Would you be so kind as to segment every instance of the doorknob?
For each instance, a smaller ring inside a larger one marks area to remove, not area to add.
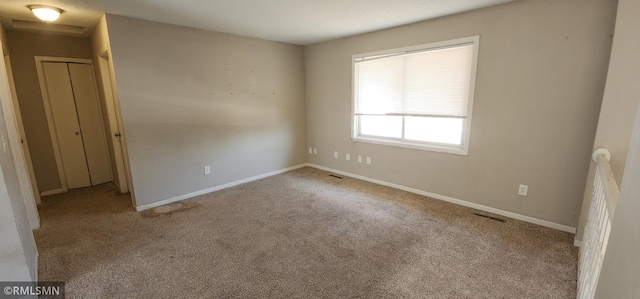
[[[75,135],[79,135],[80,133],[79,132],[75,132]]]
[[[121,137],[121,134],[118,132],[113,135],[116,137]]]

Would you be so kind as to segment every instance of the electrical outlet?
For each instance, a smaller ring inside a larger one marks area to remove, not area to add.
[[[346,161],[350,161],[350,154],[348,153],[346,153],[345,157]]]
[[[339,154],[338,151],[334,151],[334,158],[337,159],[339,158]]]
[[[526,185],[519,185],[518,195],[523,196],[527,196],[528,192],[528,186]]]
[[[366,163],[367,165],[371,165],[371,157],[366,157]]]
[[[308,153],[311,154],[313,153],[312,147],[309,147],[308,149]]]
[[[206,165],[208,166],[204,166],[204,174],[207,175],[211,173],[210,166]]]
[[[362,156],[360,155],[358,155],[358,163],[362,163]]]
[[[313,154],[316,154],[317,156],[317,148],[313,148]]]

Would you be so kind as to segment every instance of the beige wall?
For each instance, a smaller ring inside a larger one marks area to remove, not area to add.
[[[120,185],[119,179],[117,173],[116,160],[114,152],[114,147],[112,137],[115,132],[112,132],[110,127],[107,105],[104,88],[101,67],[99,62],[101,51],[108,50],[108,35],[106,17],[103,15],[94,30],[90,37],[90,41],[92,50],[96,81],[101,109],[103,122],[107,144],[109,158],[113,181],[118,185]]]
[[[620,184],[620,180],[623,176],[632,133],[636,109],[640,100],[640,89],[638,83],[629,80],[629,78],[640,78],[640,33],[638,29],[640,25],[640,3],[636,1],[627,1],[621,0],[618,5],[618,14],[616,20],[616,26],[605,90],[594,144],[594,148],[605,147],[611,151],[612,157],[610,163],[615,176]]]
[[[613,169],[621,186],[616,210],[612,223],[612,228],[607,250],[596,292],[596,298],[640,298],[640,219],[639,215],[640,207],[640,131],[640,110],[638,104],[640,97],[640,86],[638,82],[640,72],[640,2],[633,0],[620,0],[618,4],[618,13],[616,21],[616,28],[609,73],[596,141],[596,145],[606,146],[612,153],[612,160],[619,169]],[[624,161],[625,168],[620,170],[620,161]]]
[[[7,146],[7,152],[0,151],[0,238],[1,242],[0,249],[0,281],[25,281],[34,280],[37,276],[37,251],[35,242],[27,216],[15,167],[12,156],[11,147]],[[11,94],[9,89],[4,62],[4,54],[6,42],[4,29],[0,23],[0,40],[2,51],[0,51],[0,72],[4,72],[0,77],[0,96],[7,96]],[[0,111],[0,136],[8,140],[7,126],[2,111]]]
[[[305,129],[303,48],[298,46],[116,16],[107,15],[112,56],[122,115],[136,202],[138,206],[144,205],[305,163]],[[203,165],[210,165],[212,174],[204,176]]]
[[[605,90],[594,145],[594,149],[602,147],[607,148],[611,153],[611,167],[617,182],[620,186],[624,174],[626,161],[630,143],[635,114],[640,98],[639,80],[629,80],[629,78],[640,78],[640,26],[640,3],[636,1],[620,1],[618,5],[618,15],[616,19],[616,27]],[[593,178],[595,171],[595,163],[591,163],[588,183],[586,187],[578,232],[575,239],[582,240],[588,212],[591,200]]]
[[[308,155],[309,162],[336,169],[520,214],[572,227],[577,225],[606,74],[611,45],[616,0],[583,1],[579,0],[522,0],[479,10],[362,35],[317,44],[305,48],[306,90],[308,146],[318,147],[319,155]],[[463,37],[481,35],[469,155],[464,156],[352,142],[350,138],[351,82],[351,56],[355,54]],[[353,159],[349,162],[343,159],[345,152],[372,157],[372,165],[360,164]],[[529,184],[529,197],[517,196],[518,184]],[[340,151],[341,159],[333,159],[333,150]]]
[[[83,38],[43,33],[20,32],[10,31],[7,35],[17,94],[24,125],[26,136],[29,141],[30,151],[38,187],[41,192],[59,189],[61,187],[48,127],[36,70],[34,56],[49,56],[92,59],[91,48],[88,38]]]

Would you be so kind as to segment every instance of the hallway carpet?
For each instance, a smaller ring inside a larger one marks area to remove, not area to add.
[[[39,208],[42,224],[35,233],[39,254],[39,280],[44,281],[66,281],[67,298],[416,298],[576,298],[577,249],[572,246],[573,235],[351,178],[338,178],[311,167],[297,170],[138,213],[132,207],[130,196],[119,194],[113,185],[108,184],[45,197]],[[506,222],[479,216],[474,213],[502,219]]]

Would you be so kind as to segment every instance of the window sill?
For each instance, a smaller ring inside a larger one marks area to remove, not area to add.
[[[429,144],[422,144],[403,142],[398,142],[390,140],[372,138],[368,137],[352,137],[351,140],[357,142],[367,143],[405,148],[420,150],[453,154],[462,155],[468,155],[468,148],[460,146],[461,147],[451,146],[441,146]]]

